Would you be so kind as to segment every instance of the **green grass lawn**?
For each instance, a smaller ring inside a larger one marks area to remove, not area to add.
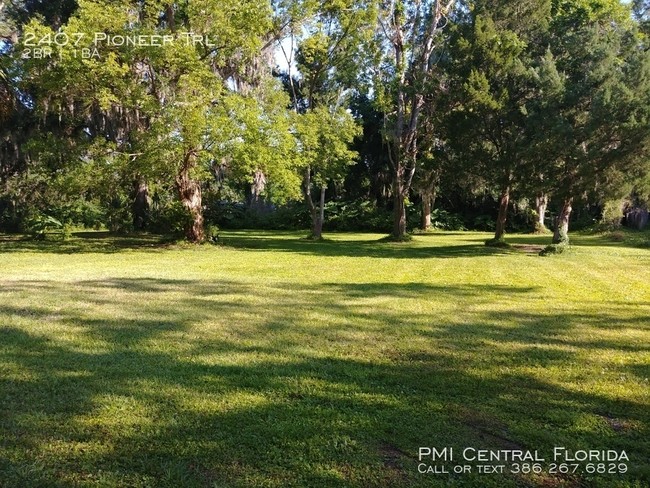
[[[115,238],[89,233],[64,242],[34,242],[0,235],[0,487],[124,486],[213,487],[387,487],[486,486],[597,487],[650,486],[650,249],[635,246],[648,240],[648,234],[628,233],[622,243],[600,236],[574,236],[571,253],[539,258],[534,246],[548,243],[549,236],[509,236],[520,248],[503,250],[484,247],[485,233],[431,233],[402,244],[378,242],[380,235],[336,234],[318,243],[299,240],[300,233],[223,232],[221,246],[165,244],[152,237]],[[424,446],[491,449],[538,450],[550,463],[552,448],[625,450],[629,458],[626,474],[590,475],[581,467],[575,474],[519,474],[419,474],[418,448]]]

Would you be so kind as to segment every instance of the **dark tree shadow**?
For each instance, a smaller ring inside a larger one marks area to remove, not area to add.
[[[287,282],[265,287],[266,301],[255,301],[260,289],[249,283],[117,278],[67,283],[44,281],[10,282],[3,291],[6,301],[0,305],[0,479],[3,486],[69,486],[73,484],[120,486],[377,486],[592,486],[589,476],[528,478],[496,476],[431,478],[417,474],[418,446],[469,446],[498,449],[538,449],[549,453],[554,445],[585,449],[626,449],[630,456],[630,475],[602,480],[600,486],[613,486],[620,479],[650,480],[649,405],[598,392],[571,388],[573,379],[557,375],[546,380],[530,371],[569,368],[582,360],[582,348],[623,350],[647,358],[648,344],[630,344],[616,338],[597,341],[573,333],[582,326],[648,330],[650,315],[629,320],[602,313],[571,312],[537,315],[515,311],[483,311],[482,300],[504,300],[516,293],[523,300],[539,291],[535,288],[481,285],[437,286],[419,283],[331,283],[306,289]],[[472,320],[453,321],[425,308],[416,317],[370,307],[365,301],[386,295],[409,301],[428,295],[433,300],[462,300],[477,307],[465,312]],[[30,292],[39,295],[41,306],[24,308],[7,303]],[[647,364],[639,362],[619,370],[640,379],[648,373]],[[597,425],[584,426],[584,417],[601,419]],[[220,328],[201,328],[208,321],[220,321]],[[306,317],[328,317],[326,324]],[[121,306],[120,317],[110,312]],[[595,373],[587,364],[584,375]]]
[[[405,243],[394,243],[376,239],[363,240],[338,238],[330,241],[310,241],[299,238],[276,238],[268,235],[262,236],[251,234],[238,233],[224,235],[223,240],[224,245],[240,250],[247,250],[277,252],[284,252],[308,255],[339,257],[365,257],[399,259],[420,259],[436,258],[441,259],[506,255],[513,251],[506,249],[499,249],[471,244],[416,246]]]
[[[46,239],[40,240],[29,236],[0,234],[0,252],[36,252],[62,254],[95,253],[116,253],[128,250],[153,251],[163,250],[179,239],[169,236],[141,233],[137,233],[126,235],[118,235],[107,232],[92,232],[75,232],[69,238],[65,239],[58,235],[48,235]]]

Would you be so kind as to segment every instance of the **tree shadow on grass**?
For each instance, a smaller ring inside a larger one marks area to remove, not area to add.
[[[0,305],[0,466],[0,480],[10,486],[61,486],[102,484],[112,486],[397,486],[541,486],[589,486],[589,477],[515,479],[507,476],[429,477],[417,473],[417,449],[421,446],[538,449],[550,455],[553,446],[593,449],[627,449],[631,458],[632,479],[649,480],[648,407],[625,397],[581,390],[566,375],[541,376],[532,370],[573,370],[583,347],[620,349],[624,344],[616,339],[598,341],[577,333],[582,326],[602,327],[615,317],[583,311],[538,315],[515,311],[489,311],[481,307],[485,300],[534,299],[536,288],[383,283],[327,284],[307,289],[288,283],[256,287],[246,283],[116,278],[103,281],[10,283],[4,291],[9,304]],[[424,293],[444,302],[461,300],[478,305],[461,320],[424,309],[415,320],[400,311],[365,303],[388,295],[402,302],[420,299]],[[621,321],[621,327],[645,327],[649,317],[638,317],[638,323]],[[38,297],[38,309],[21,301],[29,291]],[[637,363],[631,368],[641,374],[646,370]]]
[[[569,234],[570,245],[578,247],[592,247],[625,248],[650,249],[650,231],[639,231],[626,229],[619,232],[613,233],[621,236],[616,238],[612,237],[612,233],[598,233],[578,232]],[[508,234],[505,241],[511,244],[545,246],[552,243],[552,234]],[[482,239],[467,239],[479,243]]]
[[[240,250],[283,252],[311,255],[328,256],[367,257],[401,259],[451,258],[491,256],[509,254],[509,250],[467,244],[468,240],[460,240],[458,245],[416,246],[405,243],[394,243],[373,239],[368,240],[346,239],[311,241],[301,238],[297,233],[254,231],[232,233],[224,233],[221,239],[221,245]],[[35,240],[31,238],[17,235],[0,235],[0,252],[36,252],[62,254],[93,253],[117,253],[131,250],[135,251],[154,252],[167,249],[177,241],[170,237],[148,234],[136,234],[125,236],[114,235],[107,232],[78,232],[66,240],[52,238],[47,240]],[[460,233],[439,234],[439,236],[453,235],[459,237]]]
[[[121,252],[128,250],[151,251],[163,250],[178,240],[169,236],[141,233],[137,233],[130,235],[118,235],[107,232],[75,232],[68,239],[63,239],[59,236],[51,235],[42,241],[29,236],[19,235],[0,234],[0,252],[36,252],[62,254],[93,253],[105,253],[109,254]]]
[[[512,252],[508,250],[470,244],[420,246],[414,246],[407,243],[395,243],[378,240],[354,240],[338,239],[330,241],[309,241],[301,239],[274,238],[266,236],[260,237],[253,235],[235,234],[237,235],[225,235],[223,239],[224,245],[240,250],[284,252],[308,255],[339,257],[365,257],[394,259],[463,258],[506,255]]]

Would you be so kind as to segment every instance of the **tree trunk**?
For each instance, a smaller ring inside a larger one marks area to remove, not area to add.
[[[546,228],[545,225],[545,216],[548,203],[548,198],[546,194],[541,191],[537,196],[535,201],[536,209],[537,216],[536,229],[542,230]]]
[[[304,199],[306,204],[309,209],[312,218],[311,233],[310,238],[319,239],[322,237],[322,221],[321,216],[324,212],[324,189],[321,189],[321,207],[319,208],[316,206],[312,198],[311,189],[311,172],[309,167],[305,169],[302,187]]]
[[[391,6],[389,10],[392,22],[389,29],[384,31],[393,49],[396,89],[396,103],[394,114],[392,137],[388,153],[390,163],[395,171],[393,188],[394,208],[393,239],[402,240],[406,235],[406,215],[405,200],[408,194],[417,165],[420,116],[426,104],[425,89],[435,69],[435,63],[431,59],[435,49],[439,46],[437,42],[440,30],[447,24],[446,20],[456,0],[448,0],[444,2],[433,2],[425,19],[421,18],[419,14],[409,20],[405,12],[404,2],[389,2]]]
[[[421,226],[421,230],[426,231],[430,229],[432,225],[431,220],[431,213],[435,203],[436,196],[436,192],[435,191],[431,192],[421,192],[422,205]]]
[[[251,193],[250,197],[249,206],[252,209],[256,211],[261,211],[264,205],[264,202],[261,195],[264,191],[266,187],[267,182],[265,174],[259,170],[254,173],[253,177],[253,181],[250,188]]]
[[[183,164],[179,172],[176,177],[176,185],[180,200],[190,217],[184,226],[185,234],[187,238],[190,242],[199,243],[205,239],[204,228],[204,221],[202,213],[202,196],[200,183],[190,178],[190,171],[195,163],[195,153],[192,151],[185,156]]]
[[[422,205],[421,226],[421,230],[426,231],[431,228],[431,199],[426,195],[422,197]]]
[[[556,223],[555,230],[552,243],[556,244],[560,243],[568,240],[569,221],[572,210],[572,197],[567,197],[564,201],[561,211],[557,218]]]
[[[326,187],[321,187],[319,206],[317,207],[312,203],[311,211],[312,219],[311,238],[317,240],[322,239],[322,232],[324,220],[324,207],[325,201]]]
[[[176,32],[175,15],[174,8],[173,4],[169,4],[165,6],[165,18],[168,27],[171,32]]]
[[[133,221],[134,229],[139,230],[144,230],[148,223],[150,206],[150,200],[147,182],[143,178],[139,178],[134,184],[135,192],[135,196],[133,204]]]
[[[320,238],[322,234],[322,229],[324,222],[324,214],[325,212],[324,207],[325,203],[326,187],[324,186],[322,187],[321,188],[320,200],[319,219],[319,233],[320,231],[319,238]]]
[[[320,215],[318,209],[315,209],[312,213],[312,223],[311,234],[309,238],[317,240],[322,238],[322,222],[320,219]]]
[[[401,191],[396,191],[394,194],[394,221],[392,237],[396,239],[402,239],[406,234],[406,218],[405,197]]]
[[[510,188],[508,185],[502,192],[500,198],[498,216],[497,218],[495,235],[494,240],[502,240],[505,233],[505,228],[507,219],[507,215],[509,203],[510,193]]]

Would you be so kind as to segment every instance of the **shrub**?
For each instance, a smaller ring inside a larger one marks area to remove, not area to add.
[[[569,237],[566,231],[562,229],[560,229],[559,236],[559,242],[555,244],[563,244],[568,246],[569,244]]]
[[[623,206],[621,201],[609,201],[604,204],[602,212],[602,216],[599,223],[599,227],[603,230],[611,231],[615,231],[621,228],[623,217]]]
[[[325,209],[325,218],[324,229],[331,231],[359,231],[382,232],[390,232],[393,220],[392,212],[379,208],[371,202],[363,200],[355,200],[353,201],[335,201],[327,203]],[[409,219],[411,224],[413,219]]]
[[[479,215],[473,220],[472,228],[476,230],[493,232],[496,228],[496,223],[493,217],[486,215]]]
[[[410,234],[406,233],[400,237],[396,237],[391,234],[387,236],[380,239],[380,242],[409,242],[413,240],[413,236]]]
[[[187,209],[178,201],[170,201],[159,205],[151,214],[150,229],[154,232],[164,234],[168,234],[176,236],[182,236],[187,225],[191,224],[192,217]]]
[[[559,243],[554,243],[547,246],[538,254],[541,256],[545,256],[553,254],[561,254],[569,250],[569,238],[566,232],[562,231],[561,230],[560,235]]]
[[[209,223],[205,226],[205,235],[206,241],[215,244],[219,243],[219,227],[213,224]]]
[[[507,248],[511,247],[503,238],[499,239],[493,238],[485,241],[485,245],[489,247],[503,248]]]
[[[220,228],[231,229],[248,229],[291,230],[301,230],[309,227],[311,220],[310,215],[304,204],[298,202],[277,207],[271,206],[264,210],[248,209],[245,203],[220,200],[207,200],[204,215],[207,225],[212,224]]]
[[[466,230],[463,219],[459,215],[437,208],[432,211],[431,216],[432,227],[436,229],[452,231],[461,231]]]
[[[617,232],[612,232],[606,237],[611,240],[615,242],[623,242],[625,239],[625,235],[624,233],[620,231],[615,231]]]
[[[80,226],[87,228],[99,229],[106,222],[108,217],[107,213],[115,216],[120,209],[116,206],[126,203],[121,199],[117,202],[112,202],[111,210],[108,212],[101,208],[99,204],[93,201],[88,201],[84,199],[73,201],[57,206],[50,206],[51,213],[64,224]]]
[[[538,221],[537,220],[534,224],[533,234],[549,234],[552,232],[546,226],[542,224]]]
[[[65,233],[69,234],[69,229],[64,229],[64,224],[54,217],[44,214],[38,213],[28,219],[26,225],[26,229],[35,239],[45,239],[48,232],[49,233],[55,233],[65,237]]]

